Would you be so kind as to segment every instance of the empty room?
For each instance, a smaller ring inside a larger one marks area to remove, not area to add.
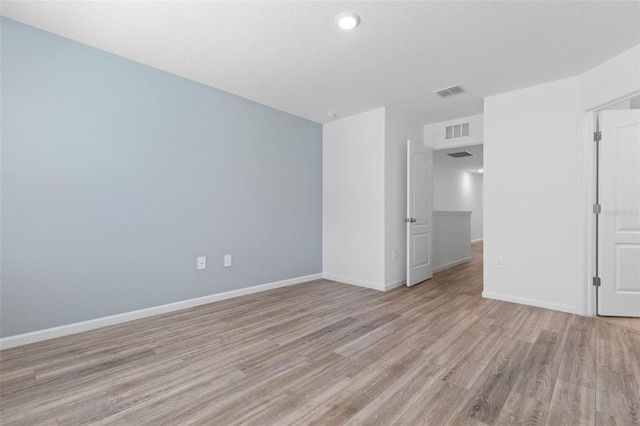
[[[21,425],[640,425],[640,1],[1,1],[0,8],[0,425]]]

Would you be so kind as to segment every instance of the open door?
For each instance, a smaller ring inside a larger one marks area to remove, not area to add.
[[[612,316],[640,317],[640,110],[601,111],[599,122],[601,137],[599,144],[598,166],[598,187],[600,210],[597,218],[598,224],[598,272],[600,284],[598,288],[598,315]]]
[[[407,286],[411,286],[433,277],[432,252],[432,160],[432,150],[420,144],[408,140],[407,159],[407,216],[405,220],[407,228]]]

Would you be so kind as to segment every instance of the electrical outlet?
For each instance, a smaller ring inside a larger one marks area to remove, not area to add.
[[[394,249],[392,255],[394,261],[397,261],[398,259],[398,250],[396,249]]]
[[[197,270],[202,270],[206,269],[206,257],[204,256],[200,256],[202,257],[197,257]]]
[[[502,255],[498,255],[496,258],[496,268],[504,268],[504,258]]]
[[[224,265],[225,267],[229,267],[232,266],[232,255],[230,254],[226,254],[228,255],[224,255]]]

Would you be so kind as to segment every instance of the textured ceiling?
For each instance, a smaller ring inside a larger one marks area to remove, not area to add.
[[[385,105],[395,107],[412,119],[425,124],[481,113],[483,97],[578,74],[640,43],[640,1],[368,1],[364,2],[310,1],[281,2],[275,1],[157,1],[80,1],[3,1],[1,12],[4,16],[118,55],[221,89],[320,123],[330,121],[325,112],[331,110],[343,117]],[[361,16],[361,25],[353,32],[344,32],[335,26],[334,17],[342,11],[354,11]],[[432,94],[434,90],[458,83],[468,91],[455,97],[443,99]]]

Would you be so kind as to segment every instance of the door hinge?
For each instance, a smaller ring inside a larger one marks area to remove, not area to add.
[[[600,287],[601,285],[601,281],[600,277],[593,277],[593,286]]]
[[[601,131],[597,131],[595,132],[594,133],[594,141],[597,142],[601,141],[602,136]]]
[[[596,214],[600,214],[601,212],[601,205],[599,204],[594,204],[593,207],[593,213]]]

